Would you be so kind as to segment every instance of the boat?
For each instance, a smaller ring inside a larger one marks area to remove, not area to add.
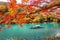
[[[37,29],[44,28],[39,25],[36,25],[30,28],[31,29]]]

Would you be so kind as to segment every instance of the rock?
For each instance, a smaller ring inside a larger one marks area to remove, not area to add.
[[[60,38],[60,33],[57,33],[55,37]]]

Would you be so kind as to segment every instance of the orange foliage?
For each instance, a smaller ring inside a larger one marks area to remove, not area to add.
[[[9,8],[8,8],[11,16],[15,16],[17,8],[16,9],[17,4],[16,6],[16,0],[10,0],[10,2],[8,4]]]
[[[17,19],[18,21],[19,19],[19,24],[21,25],[26,22],[24,18],[26,15],[26,13],[22,12],[18,13],[18,14],[17,16],[16,13],[17,8],[14,6],[18,6],[23,7],[25,5],[21,4],[16,5],[18,4],[16,4],[16,0],[10,0],[10,3],[7,5],[9,5],[9,9],[10,15],[9,13],[8,19],[11,19],[14,15],[15,17],[15,14]],[[30,13],[33,9],[31,6],[28,6],[27,8]],[[27,2],[29,0],[22,0],[22,2]],[[7,27],[10,28],[10,26]],[[6,19],[6,18],[5,17],[5,19]]]
[[[27,11],[29,12],[31,12],[35,9],[31,6],[27,6]]]
[[[9,7],[14,8],[16,5],[16,0],[8,0],[11,2],[8,2]]]
[[[39,3],[35,1],[33,4],[36,5]]]
[[[29,1],[30,0],[22,0],[22,3]]]
[[[27,14],[23,12],[19,12],[19,13],[16,17],[19,21],[19,23],[22,27],[22,24],[26,23],[26,20],[24,18],[26,15]]]
[[[19,23],[22,28],[22,24],[26,23],[26,20],[22,19],[21,20],[20,18]]]
[[[23,4],[17,4],[18,8],[18,9],[24,7],[22,6],[26,6]]]
[[[26,13],[24,12],[19,12],[20,18],[21,19],[25,17],[26,15]]]
[[[8,24],[7,28],[11,28],[10,24],[9,26]]]
[[[23,24],[27,22],[23,19],[20,19],[20,20],[19,24]]]

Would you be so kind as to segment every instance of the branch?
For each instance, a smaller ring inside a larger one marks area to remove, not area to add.
[[[60,6],[60,1],[59,0],[55,0],[51,2],[47,5],[43,7],[42,6],[42,11],[44,9],[48,9],[53,7],[56,6]]]
[[[39,7],[39,9],[35,10],[34,13],[38,12],[42,10],[51,8],[55,6],[56,6],[60,7],[60,0],[55,0],[46,5],[42,7],[38,6],[35,5],[36,6],[34,7]],[[31,13],[33,13],[32,11]],[[34,6],[34,5],[33,5],[33,6]]]

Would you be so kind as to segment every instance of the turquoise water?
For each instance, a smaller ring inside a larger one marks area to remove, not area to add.
[[[21,29],[20,26],[17,24],[11,24],[12,28],[7,28],[6,26],[8,25],[2,25],[5,27],[1,27],[4,29],[0,32],[0,40],[45,40],[46,38],[46,37],[50,36],[54,36],[58,33],[60,32],[60,23],[41,23],[39,24],[23,24],[23,27]],[[29,29],[33,26],[35,26],[36,25],[41,25],[39,26],[43,27],[45,28],[37,29]]]

